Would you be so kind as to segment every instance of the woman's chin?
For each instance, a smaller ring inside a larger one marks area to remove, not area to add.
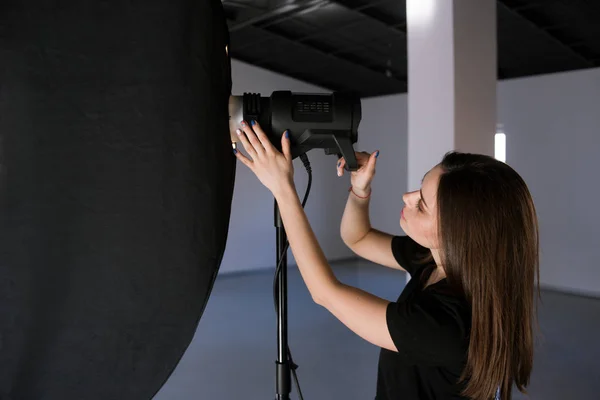
[[[399,222],[400,222],[400,227],[405,233],[406,234],[408,235],[406,224],[406,222],[402,217]]]

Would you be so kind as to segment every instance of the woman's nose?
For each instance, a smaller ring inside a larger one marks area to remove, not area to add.
[[[404,194],[402,198],[404,203],[409,206],[411,206],[414,202],[415,196],[417,192],[418,191],[413,191],[415,192],[408,192]]]
[[[405,193],[402,197],[403,202],[407,205],[409,204],[409,193]]]

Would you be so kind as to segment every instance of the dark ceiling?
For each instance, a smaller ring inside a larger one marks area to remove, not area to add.
[[[331,90],[354,91],[365,97],[407,92],[406,0],[223,0],[231,37],[230,53],[233,58],[318,85]],[[498,78],[504,79],[600,66],[600,0],[497,0],[498,34]]]

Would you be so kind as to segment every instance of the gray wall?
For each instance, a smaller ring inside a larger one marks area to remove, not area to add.
[[[407,95],[393,95],[366,99],[362,100],[363,116],[359,131],[358,149],[370,152],[380,150],[374,182],[370,209],[371,223],[374,228],[393,234],[403,234],[400,225],[400,213],[403,206],[402,196],[407,190],[407,139],[408,135],[407,114]]]
[[[598,264],[598,249],[600,245],[600,212],[597,205],[600,200],[600,181],[598,177],[600,144],[600,69],[587,70],[505,81],[498,85],[498,119],[503,124],[507,139],[507,162],[521,174],[529,185],[537,208],[540,225],[541,245],[541,281],[545,286],[578,293],[600,295],[600,268]]]

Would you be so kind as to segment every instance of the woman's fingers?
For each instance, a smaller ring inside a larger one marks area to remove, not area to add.
[[[376,160],[379,154],[379,151],[370,154],[366,152],[356,152],[355,155],[359,169],[359,170],[374,169]],[[346,160],[343,157],[339,159],[336,167],[338,176],[343,176],[344,172],[344,168],[346,164]]]
[[[248,159],[243,153],[236,149],[233,150],[235,157],[239,160],[245,165],[252,170],[253,164],[252,160]]]
[[[365,152],[355,152],[355,155],[359,169],[365,166],[368,162],[370,158],[370,154]],[[346,161],[344,157],[343,157],[338,160],[337,169],[338,176],[343,176],[346,163]]]
[[[366,162],[366,169],[373,173],[375,172],[376,164],[377,157],[379,156],[379,150],[377,150],[377,151],[371,154]]]
[[[371,155],[369,161],[372,165],[373,168],[375,168],[377,157],[378,159],[379,153],[379,149],[372,154]]]
[[[282,138],[282,151],[286,159],[290,162],[292,162],[292,158],[291,145],[289,137],[289,130],[287,130],[283,133]]]
[[[269,153],[273,151],[273,146],[269,139],[262,129],[258,122],[256,121],[252,121],[251,126],[252,124],[252,128],[258,139],[267,153]]]
[[[253,159],[257,159],[257,152],[256,152],[254,147],[249,141],[245,133],[240,130],[241,129],[236,129],[236,133],[242,144],[244,148],[247,152]]]
[[[243,121],[241,123],[243,131],[246,135],[250,144],[252,145],[256,154],[261,155],[265,154],[265,148],[257,137],[252,128],[247,122]]]
[[[343,177],[345,162],[345,157],[344,159],[343,157],[339,159],[337,165],[337,175],[341,177],[342,175]]]

